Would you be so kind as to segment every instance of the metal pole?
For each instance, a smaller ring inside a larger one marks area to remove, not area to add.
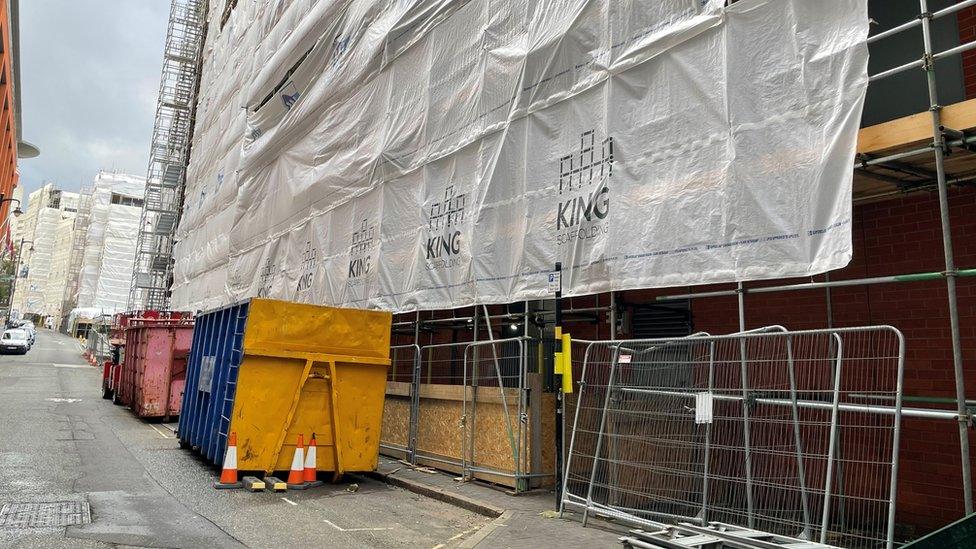
[[[414,328],[414,344],[412,349],[413,359],[411,381],[411,396],[410,421],[408,439],[408,459],[411,464],[416,464],[416,457],[419,434],[419,415],[420,393],[421,365],[421,358],[419,340],[420,314],[418,309],[416,313]]]
[[[898,364],[896,388],[895,394],[896,398],[894,415],[893,419],[894,425],[892,444],[892,468],[890,480],[888,509],[887,540],[886,549],[893,549],[897,500],[897,487],[899,468],[899,451],[900,445],[903,390],[904,359],[905,355],[904,349],[905,345],[903,333],[897,332],[898,346]]]
[[[887,37],[915,27],[921,24],[921,20],[917,18],[903,24],[879,33],[868,38],[866,42],[870,44]],[[932,14],[932,19],[936,19],[959,11],[965,8],[976,4],[976,0],[964,0],[960,2],[943,9]]]
[[[613,438],[610,442],[609,452],[610,454],[610,476],[611,480],[610,485],[616,487],[620,487],[619,460],[619,451],[617,438]],[[610,301],[609,320],[610,318],[610,341],[616,340],[616,294],[612,290],[609,297]],[[614,506],[619,506],[619,490],[613,490],[610,494],[609,503]],[[620,432],[616,417],[614,419],[613,432]]]
[[[706,422],[705,431],[704,456],[703,471],[702,496],[702,504],[699,519],[703,525],[708,523],[707,515],[708,511],[709,482],[710,464],[710,449],[712,425],[712,421]],[[713,394],[714,388],[714,369],[715,343],[713,340],[709,345],[708,391],[709,395]]]
[[[562,391],[562,375],[553,374],[553,388],[556,394],[555,425],[555,441],[556,445],[555,460],[555,479],[563,478],[563,441],[564,398]],[[559,279],[559,283],[555,293],[555,299],[554,352],[562,352],[562,343],[561,274],[562,267],[560,262],[555,262],[555,272]],[[561,486],[557,481],[556,486],[556,505],[560,505],[562,498]],[[584,526],[586,519],[584,513]]]
[[[973,513],[972,481],[970,466],[969,438],[967,423],[963,418],[966,413],[965,385],[956,290],[956,269],[953,255],[948,198],[944,161],[943,137],[941,130],[941,108],[938,101],[936,76],[932,51],[931,28],[931,15],[928,10],[927,0],[920,0],[920,4],[925,65],[933,127],[935,161],[938,184],[939,205],[945,264],[946,282],[950,322],[957,408],[960,417],[959,426],[960,452],[961,456],[964,506],[966,515]]]
[[[8,319],[12,314],[14,302],[14,297],[16,293],[17,281],[19,277],[20,269],[23,253],[23,247],[26,239],[22,237],[17,253],[17,260],[15,264],[15,269],[14,276],[11,287],[11,292],[9,297],[10,305],[8,315]]]
[[[742,390],[743,445],[745,456],[746,492],[748,525],[751,529],[754,525],[754,513],[752,467],[751,446],[751,430],[749,419],[748,370],[746,356],[746,340],[740,338],[739,342],[740,352],[740,371]],[[745,332],[744,291],[742,282],[737,282],[739,332]]]
[[[610,300],[610,309],[609,313],[610,327],[610,340],[615,340],[617,336],[617,315],[616,292],[611,291],[609,296]]]
[[[478,338],[480,320],[478,307],[475,305],[473,317],[473,350],[471,378],[471,420],[465,422],[464,436],[468,437],[468,453],[466,458],[464,457],[465,451],[462,443],[462,461],[470,462],[470,466],[474,466],[475,433],[477,414],[477,392],[480,372]],[[467,346],[464,352],[464,369],[467,370]],[[463,389],[463,398],[467,400],[469,393],[466,385]],[[465,468],[462,468],[462,480],[468,480]]]
[[[827,286],[825,289],[826,311],[827,317],[827,328],[833,328],[833,321],[832,300],[831,287]],[[825,273],[825,281],[830,283],[830,277],[829,273]]]
[[[831,411],[831,420],[825,478],[823,509],[821,520],[820,543],[826,544],[830,518],[830,503],[832,495],[833,472],[837,439],[839,415],[841,373],[843,356],[843,344],[839,335],[833,334],[837,347],[837,355],[835,363],[834,384]]]
[[[729,296],[734,296],[740,293],[750,294],[808,290],[838,287],[868,285],[902,282],[914,282],[940,280],[947,277],[946,272],[925,272],[918,273],[856,279],[851,279],[803,283],[786,285],[736,289],[684,294],[677,294],[656,297],[656,301],[670,301],[686,299],[696,299]],[[964,269],[955,271],[955,277],[976,277],[976,269]]]
[[[907,417],[936,420],[957,420],[959,415],[953,410],[946,410],[922,408],[903,408],[899,411],[893,406],[883,406],[842,403],[837,408],[842,412],[868,413],[882,415],[894,415],[898,414],[902,417]],[[692,401],[696,396],[696,392],[654,389],[645,389],[633,387],[622,387],[616,390],[623,394],[639,394],[686,398]],[[797,400],[796,404],[800,409],[821,410],[833,410],[833,403],[821,400]],[[790,407],[794,404],[790,398],[778,398],[756,397],[750,400],[755,404],[782,407]],[[743,402],[743,397],[725,393],[715,393],[712,400],[726,402]]]
[[[804,520],[804,529],[801,535],[802,539],[811,540],[812,536],[806,480],[806,474],[803,454],[799,407],[797,403],[797,386],[793,353],[792,336],[787,335],[786,341],[787,351],[787,364],[790,387],[794,441],[798,472],[798,480],[800,484],[802,508]]]

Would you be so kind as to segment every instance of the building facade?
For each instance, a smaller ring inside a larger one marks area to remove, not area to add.
[[[50,290],[50,284],[64,289],[60,279],[51,279],[51,273],[63,273],[66,269],[63,258],[55,253],[59,241],[63,241],[66,232],[77,213],[80,197],[78,193],[64,191],[49,183],[30,194],[25,214],[18,221],[19,239],[14,243],[17,248],[19,270],[11,309],[20,315],[52,316],[60,311],[60,294],[54,299],[55,292]]]
[[[136,245],[145,189],[145,179],[137,176],[103,171],[94,177],[90,202],[83,207],[88,210],[88,221],[78,225],[85,225],[85,243],[78,276],[77,308],[96,310],[102,315],[126,310],[136,251]]]
[[[15,58],[14,54],[16,46],[8,2],[0,2],[0,73],[0,102],[3,106],[0,110],[0,199],[11,198],[18,179],[17,166],[18,133],[16,112],[18,111],[17,99],[15,95]],[[4,227],[9,214],[7,207],[0,207],[0,228]]]

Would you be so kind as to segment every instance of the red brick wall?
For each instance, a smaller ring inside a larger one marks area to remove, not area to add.
[[[957,19],[960,36],[960,43],[962,44],[976,40],[976,8],[972,7],[964,9],[957,13]],[[963,69],[965,90],[965,97],[968,99],[976,97],[976,50],[970,50],[962,54]]]
[[[905,396],[953,397],[955,392],[945,281],[935,281],[835,288],[832,293],[834,327],[890,323],[902,331],[906,339]],[[848,267],[830,274],[836,280],[944,270],[937,196],[933,193],[917,193],[902,198],[856,207],[853,228],[854,258]],[[898,522],[924,530],[941,526],[963,514],[958,434],[957,424],[948,421],[928,422],[906,418],[903,424]],[[824,328],[827,324],[826,302],[824,290],[746,295],[746,328],[780,324],[792,329]],[[976,268],[976,189],[953,189],[950,193],[950,210],[957,267]],[[957,284],[968,398],[976,399],[976,278],[959,278]],[[727,334],[738,329],[737,306],[734,296],[691,301],[695,329]],[[649,301],[655,295],[733,288],[729,285],[672,289],[663,292],[639,291],[624,294],[625,301]],[[971,453],[976,457],[976,431],[970,431],[973,442]],[[791,281],[772,281],[745,286],[772,285]]]

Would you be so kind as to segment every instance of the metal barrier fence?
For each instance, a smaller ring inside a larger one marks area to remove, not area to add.
[[[466,449],[462,450],[462,476],[480,472],[515,478],[517,491],[528,487],[522,484],[529,466],[526,441],[527,406],[525,386],[525,343],[522,339],[497,340],[469,344],[464,351],[465,390],[462,405],[462,420]]]
[[[415,380],[419,379],[420,363],[420,347],[416,345],[391,346],[391,364],[386,381],[406,384],[408,388],[407,396],[408,406],[408,422],[405,440],[392,441],[388,440],[381,440],[380,448],[402,453],[407,461],[414,464],[416,458],[415,454],[419,417],[419,387]]]
[[[894,327],[883,326],[790,332],[778,327],[722,336],[698,334],[686,338],[596,342],[586,345],[565,472],[561,507],[582,510],[584,524],[591,513],[644,527],[654,527],[664,522],[729,523],[800,538],[853,547],[892,546],[902,404],[901,395],[905,340]],[[879,400],[893,402],[892,406],[876,405]]]
[[[389,372],[387,412],[386,425],[381,447],[388,454],[405,457],[410,463],[427,462],[458,472],[466,480],[477,477],[511,484],[518,492],[529,488],[531,478],[553,475],[537,471],[540,458],[532,456],[530,437],[533,428],[535,437],[542,436],[538,417],[529,418],[528,352],[534,351],[536,342],[520,338],[423,346],[406,345],[392,348],[392,365]],[[408,435],[404,438],[401,431],[408,425]],[[404,409],[406,400],[410,402],[408,411]],[[409,413],[409,423],[403,419]]]
[[[96,364],[100,364],[107,360],[111,357],[111,347],[108,338],[105,334],[100,333],[93,329],[89,331],[86,340],[86,348],[89,354],[96,360]]]

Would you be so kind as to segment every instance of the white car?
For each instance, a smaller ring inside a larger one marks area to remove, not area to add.
[[[33,322],[27,322],[20,327],[28,333],[28,337],[32,346],[36,339],[36,328]]]
[[[30,350],[31,344],[28,332],[22,329],[10,329],[3,332],[2,336],[0,336],[0,352],[5,353],[25,354]]]

